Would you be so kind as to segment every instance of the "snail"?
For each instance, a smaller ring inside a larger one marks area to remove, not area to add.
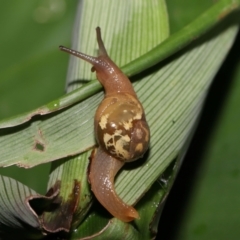
[[[105,92],[105,96],[95,113],[94,122],[94,126],[95,136],[99,147],[92,152],[89,173],[89,179],[93,193],[101,204],[115,217],[125,222],[128,222],[140,217],[138,212],[131,206],[123,202],[115,192],[114,183],[115,176],[125,163],[133,161],[142,157],[147,150],[149,145],[150,133],[142,105],[139,101],[131,83],[127,77],[109,57],[101,37],[101,32],[98,26],[96,30],[99,53],[98,57],[92,57],[77,51],[60,46],[60,50],[64,51],[80,58],[92,64],[92,71],[96,71],[97,78],[104,88]]]

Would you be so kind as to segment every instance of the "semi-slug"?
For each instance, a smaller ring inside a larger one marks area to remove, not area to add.
[[[115,217],[125,222],[129,222],[139,217],[138,213],[132,206],[128,205],[121,200],[115,192],[114,183],[114,179],[117,172],[121,169],[125,162],[130,162],[142,157],[149,147],[150,133],[142,105],[139,101],[131,83],[127,77],[116,65],[109,57],[106,50],[101,37],[101,32],[98,26],[96,30],[99,49],[99,53],[98,57],[92,57],[77,51],[60,46],[61,50],[78,57],[92,64],[92,71],[96,71],[97,78],[104,88],[105,92],[105,96],[96,111],[94,123],[95,136],[99,146],[92,154],[90,164],[89,179],[93,193],[101,204]]]

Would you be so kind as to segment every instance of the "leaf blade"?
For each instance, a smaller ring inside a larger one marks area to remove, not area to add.
[[[0,176],[0,221],[0,236],[16,237],[19,233],[22,236],[28,237],[33,236],[37,237],[42,235],[39,229],[40,228],[40,224],[38,219],[31,209],[27,200],[28,196],[37,196],[37,193],[26,186],[15,180],[4,176]]]

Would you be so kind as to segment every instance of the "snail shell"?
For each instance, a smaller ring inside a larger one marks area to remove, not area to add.
[[[148,148],[149,142],[149,129],[147,124],[145,118],[144,112],[142,106],[138,100],[130,94],[124,93],[120,93],[108,97],[103,100],[100,105],[96,113],[95,118],[95,135],[100,146],[107,152],[112,156],[120,160],[128,162],[135,160],[141,157],[145,153]]]

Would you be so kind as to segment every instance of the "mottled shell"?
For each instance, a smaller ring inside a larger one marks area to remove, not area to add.
[[[140,102],[133,96],[129,94],[125,93],[120,93],[110,96],[106,97],[101,103],[98,108],[95,117],[95,135],[100,146],[104,150],[114,157],[120,160],[125,161],[132,161],[137,159],[143,155],[148,148],[149,142],[149,128],[146,122],[144,113],[143,108]]]

